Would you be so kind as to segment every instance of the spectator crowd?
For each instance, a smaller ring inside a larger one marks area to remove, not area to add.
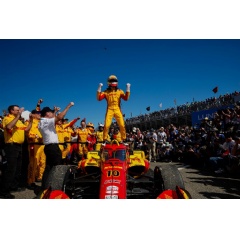
[[[152,113],[148,115],[132,118],[125,121],[126,124],[142,120],[155,120],[162,117],[167,118],[174,114],[183,114],[224,105],[235,105],[233,106],[216,112],[213,119],[204,118],[197,128],[187,125],[178,125],[170,124],[166,126],[158,128],[149,128],[143,131],[133,126],[127,133],[127,137],[126,141],[132,150],[144,150],[147,159],[151,162],[165,162],[169,163],[175,161],[188,164],[203,169],[208,169],[215,174],[233,174],[239,175],[240,141],[240,102],[233,102],[233,96],[239,95],[237,91],[217,98],[213,98],[200,102],[196,102]],[[45,170],[48,165],[46,161],[44,138],[38,127],[40,118],[51,113],[56,116],[54,127],[55,127],[59,149],[61,154],[62,164],[77,164],[82,158],[86,157],[87,152],[93,150],[100,150],[101,144],[107,142],[103,140],[103,133],[104,125],[100,124],[97,126],[83,118],[78,127],[76,124],[80,117],[70,120],[64,117],[66,113],[62,114],[59,112],[60,108],[51,109],[47,107],[44,108],[44,116],[40,106],[42,99],[37,102],[36,108],[32,110],[28,121],[26,121],[20,116],[24,109],[16,105],[9,105],[7,114],[0,117],[0,198],[15,198],[10,192],[25,189],[35,189],[35,182],[43,181],[43,175]],[[121,141],[121,136],[119,128],[115,121],[110,128],[108,137],[108,141],[115,139]]]
[[[234,97],[240,94],[236,91],[232,93],[228,93],[224,95],[220,95],[219,97],[212,97],[202,101],[198,101],[188,102],[183,105],[181,105],[174,107],[169,108],[162,110],[157,111],[150,113],[129,118],[126,119],[126,125],[133,125],[137,123],[150,121],[154,120],[158,120],[165,119],[178,115],[183,115],[190,114],[193,112],[215,108],[222,106],[234,104]]]

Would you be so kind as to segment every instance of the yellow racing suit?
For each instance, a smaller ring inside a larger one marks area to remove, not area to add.
[[[55,125],[57,136],[58,134],[59,146],[59,147],[62,153],[62,159],[64,159],[64,155],[63,152],[66,147],[64,141],[64,128],[61,121],[58,121],[58,123],[60,123]]]
[[[100,130],[96,132],[96,137],[97,143],[96,141],[96,146],[95,150],[100,151],[101,147],[101,146],[104,142],[103,137],[103,131],[100,131]],[[107,140],[108,141],[110,142],[111,140],[109,135],[108,133]]]
[[[78,153],[80,156],[81,157],[86,156],[88,152],[87,142],[87,138],[90,133],[91,135],[91,132],[86,128],[82,129],[84,128],[77,128],[75,132],[78,137],[78,141],[77,139],[78,145]]]
[[[78,119],[75,119],[70,122],[71,123],[62,124],[62,121],[59,121],[57,125],[55,126],[59,141],[59,147],[62,153],[62,159],[65,159],[70,151],[70,145],[71,135],[73,132],[74,131],[70,128],[77,122]]]
[[[104,99],[106,99],[107,103],[107,109],[105,117],[104,129],[103,134],[103,140],[107,140],[109,129],[111,125],[113,117],[115,118],[120,129],[121,137],[122,135],[122,140],[126,140],[126,131],[124,121],[124,119],[121,111],[120,104],[121,99],[125,100],[126,102],[129,98],[130,94],[130,92],[126,92],[126,95],[123,90],[119,89],[113,89],[113,90],[109,88],[102,92],[97,91],[97,100],[100,101]]]
[[[32,126],[28,134],[27,133],[28,146],[29,156],[28,173],[28,177],[27,182],[29,185],[33,183],[37,180],[42,180],[43,173],[45,169],[46,165],[46,157],[44,151],[44,146],[42,143],[42,136],[38,128],[38,126],[39,120],[34,118],[33,121]],[[29,124],[26,120],[25,125]]]

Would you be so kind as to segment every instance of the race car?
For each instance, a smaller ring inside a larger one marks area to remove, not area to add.
[[[179,172],[176,166],[170,164],[166,164],[161,166],[155,166],[154,171],[150,167],[150,163],[145,157],[144,152],[140,150],[130,151],[128,144],[120,143],[115,139],[111,143],[103,145],[100,151],[92,151],[88,152],[87,157],[79,162],[78,165],[59,165],[54,167],[50,172],[45,188],[38,194],[38,198],[59,198],[82,199],[98,198],[101,199],[144,199],[187,198],[191,198],[190,194],[185,190],[183,181]]]

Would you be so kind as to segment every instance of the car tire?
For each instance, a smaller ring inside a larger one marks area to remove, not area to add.
[[[72,169],[76,167],[75,166],[69,165],[57,165],[52,168],[50,172],[46,182],[44,190],[50,187],[51,187],[51,190],[64,190],[64,186],[71,173]]]
[[[160,166],[161,173],[163,181],[163,186],[164,190],[175,190],[177,185],[178,186],[184,190],[185,188],[184,182],[180,173],[176,165],[166,164],[165,164]]]

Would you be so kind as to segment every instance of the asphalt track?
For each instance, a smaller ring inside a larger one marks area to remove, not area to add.
[[[185,185],[185,189],[190,193],[193,199],[240,199],[240,176],[230,177],[226,175],[220,176],[221,175],[216,175],[206,170],[200,170],[197,168],[190,167],[189,165],[185,165],[181,163],[174,163],[177,167],[183,179]],[[11,193],[14,194],[16,199],[33,199],[37,197],[32,190],[27,189],[24,191]],[[161,166],[162,163],[151,163],[151,167],[153,170],[155,166]],[[41,185],[38,182],[37,185]]]
[[[240,199],[240,176],[231,177],[227,174],[223,175],[216,175],[207,169],[202,169],[196,168],[180,163],[172,163],[177,166],[180,173],[182,177],[184,182],[185,188],[191,195],[193,199]],[[156,164],[161,166],[161,163],[156,163]],[[153,163],[150,167],[154,167]]]

